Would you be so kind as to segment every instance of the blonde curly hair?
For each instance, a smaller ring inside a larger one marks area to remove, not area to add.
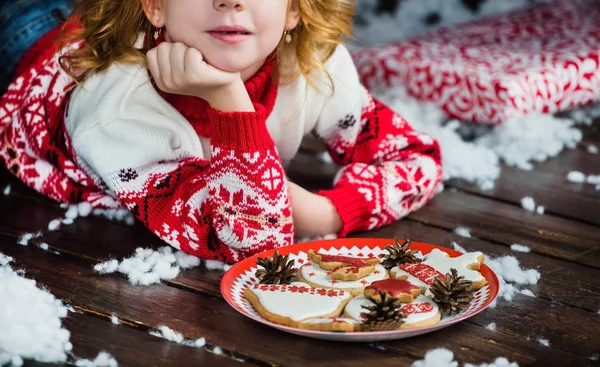
[[[146,17],[140,0],[77,0],[69,22],[79,24],[75,27],[66,27],[59,41],[63,45],[83,40],[81,48],[73,49],[60,57],[62,67],[75,79],[81,83],[90,72],[102,72],[116,62],[145,64],[145,53],[155,46],[153,35],[155,28]],[[345,36],[352,37],[352,22],[355,9],[354,0],[288,0],[288,11],[294,6],[298,7],[300,14],[300,21],[295,29],[290,32],[293,41],[286,43],[283,36],[276,50],[282,82],[291,80],[301,74],[313,85],[312,74],[316,71],[326,72],[324,64],[334,52],[337,45],[343,42]],[[135,47],[135,43],[141,31],[148,41],[141,49]]]

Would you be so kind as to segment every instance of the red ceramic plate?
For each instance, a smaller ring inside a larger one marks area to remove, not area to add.
[[[451,325],[466,319],[482,311],[490,305],[498,295],[499,285],[498,279],[494,272],[484,263],[480,269],[481,274],[487,279],[487,284],[475,293],[475,298],[468,309],[457,315],[451,316],[444,316],[437,325],[407,330],[401,330],[370,332],[326,332],[300,329],[272,323],[261,317],[243,295],[246,288],[258,282],[254,275],[257,268],[256,261],[258,257],[272,257],[275,250],[270,250],[244,260],[233,266],[223,277],[221,283],[221,291],[224,297],[231,306],[244,315],[264,324],[283,331],[304,336],[322,339],[344,341],[374,341],[406,338],[434,331]],[[276,249],[281,255],[290,255],[290,259],[295,259],[295,266],[298,267],[310,261],[306,255],[310,249],[324,253],[364,257],[371,255],[378,256],[383,252],[385,246],[394,242],[390,239],[348,238],[342,239],[317,241],[298,244]],[[413,242],[409,248],[419,251],[424,255],[436,248],[447,253],[452,257],[459,256],[460,252],[430,244]]]

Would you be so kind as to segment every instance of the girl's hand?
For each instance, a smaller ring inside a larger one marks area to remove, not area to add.
[[[200,51],[179,42],[175,43],[165,42],[148,51],[146,57],[149,70],[159,89],[168,93],[194,96],[204,99],[214,108],[225,112],[240,111],[254,111],[254,108],[243,83],[239,72],[227,72],[216,68],[208,64]]]
[[[342,222],[337,210],[328,198],[310,192],[292,182],[288,182],[288,186],[292,205],[292,214],[294,225],[296,235],[302,237],[310,237],[323,236],[337,233],[342,227]]]

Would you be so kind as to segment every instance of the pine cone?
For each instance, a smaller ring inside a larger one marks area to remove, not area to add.
[[[408,249],[412,242],[411,240],[407,240],[402,243],[395,239],[395,245],[388,245],[384,248],[389,253],[380,255],[383,259],[382,264],[385,268],[389,270],[394,267],[402,264],[407,263],[411,264],[423,261],[415,256],[416,251]]]
[[[263,267],[265,269],[258,269],[255,273],[255,275],[261,284],[289,284],[294,278],[296,274],[296,270],[293,266],[295,261],[293,260],[288,261],[289,255],[281,256],[276,250],[273,258],[257,258],[256,264]]]
[[[445,280],[441,279],[441,277],[436,277],[431,285],[430,290],[433,295],[433,299],[438,305],[443,314],[448,315],[462,312],[467,309],[474,297],[471,290],[472,282],[466,279],[462,276],[459,277],[456,269],[451,268],[449,273],[445,275]]]
[[[362,306],[370,312],[362,312],[363,320],[362,329],[365,331],[376,331],[397,330],[404,322],[404,315],[400,307],[400,303],[398,299],[389,295],[386,292],[378,291],[380,298],[367,297],[367,299],[374,304],[370,306]]]

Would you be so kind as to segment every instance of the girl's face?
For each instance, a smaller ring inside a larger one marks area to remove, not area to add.
[[[299,21],[299,13],[296,5],[288,12],[288,0],[141,0],[147,17],[156,28],[163,28],[165,40],[169,42],[181,42],[200,51],[211,66],[230,72],[240,72],[245,81],[260,68],[269,54],[275,50],[285,30],[293,29]]]

